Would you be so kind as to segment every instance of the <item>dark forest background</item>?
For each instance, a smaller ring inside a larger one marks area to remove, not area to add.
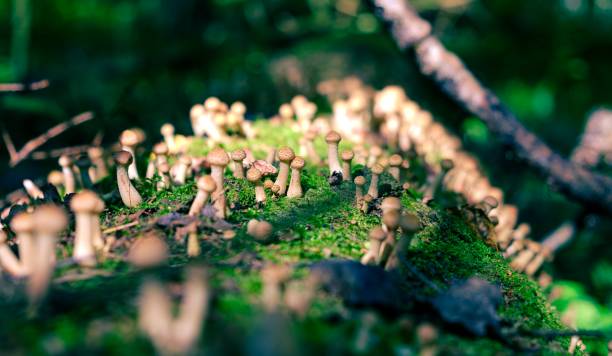
[[[327,105],[316,96],[315,87],[319,80],[356,75],[378,88],[388,84],[402,84],[410,96],[463,139],[465,147],[479,157],[493,182],[504,190],[507,201],[520,207],[522,221],[530,222],[535,240],[540,239],[563,222],[580,214],[582,208],[551,189],[544,179],[519,162],[487,130],[481,122],[460,109],[417,72],[413,57],[400,53],[365,4],[355,0],[222,0],[208,1],[186,0],[56,0],[50,1],[0,0],[0,82],[25,82],[48,78],[51,87],[38,91],[0,95],[0,128],[9,132],[17,147],[54,125],[84,111],[93,110],[96,119],[72,129],[45,145],[44,150],[91,142],[96,134],[104,133],[104,143],[114,142],[122,129],[137,126],[145,129],[151,142],[159,139],[159,127],[170,120],[180,133],[190,133],[188,114],[190,106],[213,94],[226,101],[243,100],[251,116],[274,114],[280,104],[299,92],[315,99],[324,111]],[[561,153],[567,156],[577,143],[589,113],[595,108],[612,105],[612,71],[609,64],[612,53],[612,0],[507,0],[485,1],[455,0],[425,0],[412,2],[430,22],[446,46],[460,56],[474,73],[506,102],[524,124]],[[587,216],[585,229],[558,255],[551,271],[557,280],[573,280],[576,293],[583,293],[587,312],[606,315],[611,325],[612,296],[612,229],[610,221],[596,216]],[[3,147],[0,151],[0,192],[6,193],[19,187],[22,179],[44,176],[57,163],[53,161],[27,161],[9,169],[7,152]]]

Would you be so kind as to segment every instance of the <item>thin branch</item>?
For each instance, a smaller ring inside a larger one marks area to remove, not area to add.
[[[31,153],[30,158],[34,160],[42,160],[54,158],[58,158],[63,155],[75,156],[76,155],[87,152],[88,149],[92,147],[92,145],[80,145],[76,146],[73,146],[55,149],[48,151],[36,151]]]
[[[4,140],[10,155],[10,166],[13,167],[25,159],[29,157],[31,153],[51,139],[59,135],[68,129],[88,121],[94,118],[93,113],[88,111],[78,115],[65,122],[59,124],[51,128],[41,135],[27,142],[20,150],[15,152],[14,147],[6,130],[3,134]]]
[[[375,8],[375,14],[390,26],[390,31],[400,49],[405,50],[414,45],[416,58],[421,72],[429,77],[450,97],[464,108],[478,117],[523,159],[542,174],[550,182],[568,197],[576,200],[590,209],[612,215],[612,178],[592,172],[562,157],[539,138],[524,127],[510,110],[489,90],[480,83],[455,54],[447,50],[439,40],[431,34],[431,25],[417,14],[405,0],[369,0]]]
[[[49,87],[49,81],[45,79],[27,84],[19,83],[0,83],[0,92],[14,92],[31,91],[35,91],[44,89]]]

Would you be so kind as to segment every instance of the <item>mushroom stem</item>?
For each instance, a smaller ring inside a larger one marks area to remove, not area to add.
[[[0,267],[5,270],[14,277],[21,277],[27,275],[27,270],[23,264],[19,261],[10,248],[6,243],[7,237],[4,231],[0,230]]]
[[[67,156],[63,156],[59,158],[59,163],[62,168],[62,173],[64,176],[64,186],[66,195],[76,192],[76,181],[72,167],[72,159]]]
[[[34,182],[28,179],[24,179],[26,180],[23,180],[23,185],[26,190],[26,191],[31,198],[36,199],[44,199],[44,195],[42,191],[40,189]]]
[[[226,200],[224,192],[224,166],[214,166],[214,164],[211,168],[211,176],[215,182],[217,186],[216,190],[212,194],[212,200],[216,209],[216,216],[219,218],[225,218]]]
[[[340,135],[336,131],[331,131],[326,137],[326,141],[328,145],[328,163],[329,167],[330,175],[331,176],[338,174],[342,175],[342,169],[338,157],[338,144],[341,139]]]
[[[92,267],[96,265],[94,246],[93,248],[92,234],[93,228],[92,223],[94,216],[86,212],[75,212],[75,236],[73,253],[73,257],[81,267]]]
[[[367,194],[371,196],[374,199],[378,198],[379,193],[378,188],[379,176],[382,172],[384,168],[378,164],[375,164],[372,168],[371,175],[371,179]]]
[[[270,148],[268,151],[265,161],[270,164],[272,164],[275,162],[276,154],[276,149],[274,148]]]
[[[295,157],[291,163],[291,176],[288,190],[287,191],[287,198],[298,198],[302,197],[303,193],[301,182],[301,171],[304,166],[304,159],[301,157]]]
[[[211,176],[204,176],[199,178],[197,182],[198,191],[189,211],[189,216],[198,216],[205,205],[209,199],[212,192],[216,191],[216,185],[214,181]]]
[[[197,227],[195,223],[191,223],[188,228],[189,228],[187,246],[187,255],[190,257],[196,257],[200,255],[200,246],[198,240],[197,231]]]
[[[133,160],[131,153],[127,151],[120,151],[115,157],[117,164],[116,173],[119,192],[123,202],[128,207],[135,207],[142,203],[142,197],[133,185],[130,180],[128,172],[126,168]]]
[[[290,162],[296,157],[292,149],[288,147],[284,147],[278,150],[278,157],[280,162],[279,171],[275,184],[280,187],[278,194],[284,196],[287,190],[287,185],[289,176]]]
[[[151,153],[148,161],[145,176],[146,179],[151,179],[155,176],[156,170],[156,157],[155,153]]]

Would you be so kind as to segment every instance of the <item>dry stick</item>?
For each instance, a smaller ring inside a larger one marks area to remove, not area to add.
[[[74,146],[55,149],[48,151],[35,151],[30,154],[30,159],[35,160],[43,160],[53,158],[58,158],[63,155],[75,156],[76,155],[87,152],[88,149],[92,147],[91,145],[77,145],[79,146]]]
[[[612,215],[612,179],[590,171],[562,157],[539,138],[525,128],[503,103],[489,90],[482,86],[456,55],[446,49],[431,33],[432,29],[430,24],[419,16],[406,1],[388,0],[369,0],[376,7],[375,14],[390,25],[390,31],[401,51],[414,45],[417,62],[422,73],[432,78],[437,85],[450,97],[463,107],[483,120],[491,131],[499,135],[502,140],[513,148],[518,155],[542,174],[566,196],[576,200],[589,208],[601,211],[608,215]]]
[[[17,83],[0,83],[0,92],[13,92],[30,91],[34,91],[44,89],[49,86],[49,81],[45,79],[41,80],[29,84]]]
[[[109,234],[118,231],[134,226],[138,225],[141,222],[139,221],[135,221],[121,225],[116,226],[109,228],[106,229],[101,232],[104,234]]]
[[[68,129],[75,126],[91,120],[94,116],[92,112],[88,111],[78,115],[65,122],[59,124],[51,128],[41,135],[27,142],[19,151],[15,151],[14,146],[7,132],[3,132],[3,137],[10,156],[10,166],[13,167],[28,157],[31,153],[50,139],[59,135]]]

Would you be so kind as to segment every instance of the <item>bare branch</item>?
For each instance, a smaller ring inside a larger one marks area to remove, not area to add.
[[[30,91],[34,91],[43,89],[47,88],[50,84],[48,80],[44,79],[45,80],[41,80],[27,84],[19,83],[0,83],[0,92],[15,92]]]
[[[375,7],[376,15],[390,25],[391,33],[397,44],[402,50],[414,45],[416,58],[422,73],[428,76],[450,97],[467,110],[476,115],[487,124],[488,128],[499,136],[503,142],[509,145],[519,156],[536,169],[566,196],[579,202],[589,208],[612,216],[612,179],[592,172],[562,157],[539,138],[525,128],[502,102],[489,90],[480,83],[455,54],[447,50],[439,40],[431,34],[431,26],[424,20],[404,0],[370,0]]]

